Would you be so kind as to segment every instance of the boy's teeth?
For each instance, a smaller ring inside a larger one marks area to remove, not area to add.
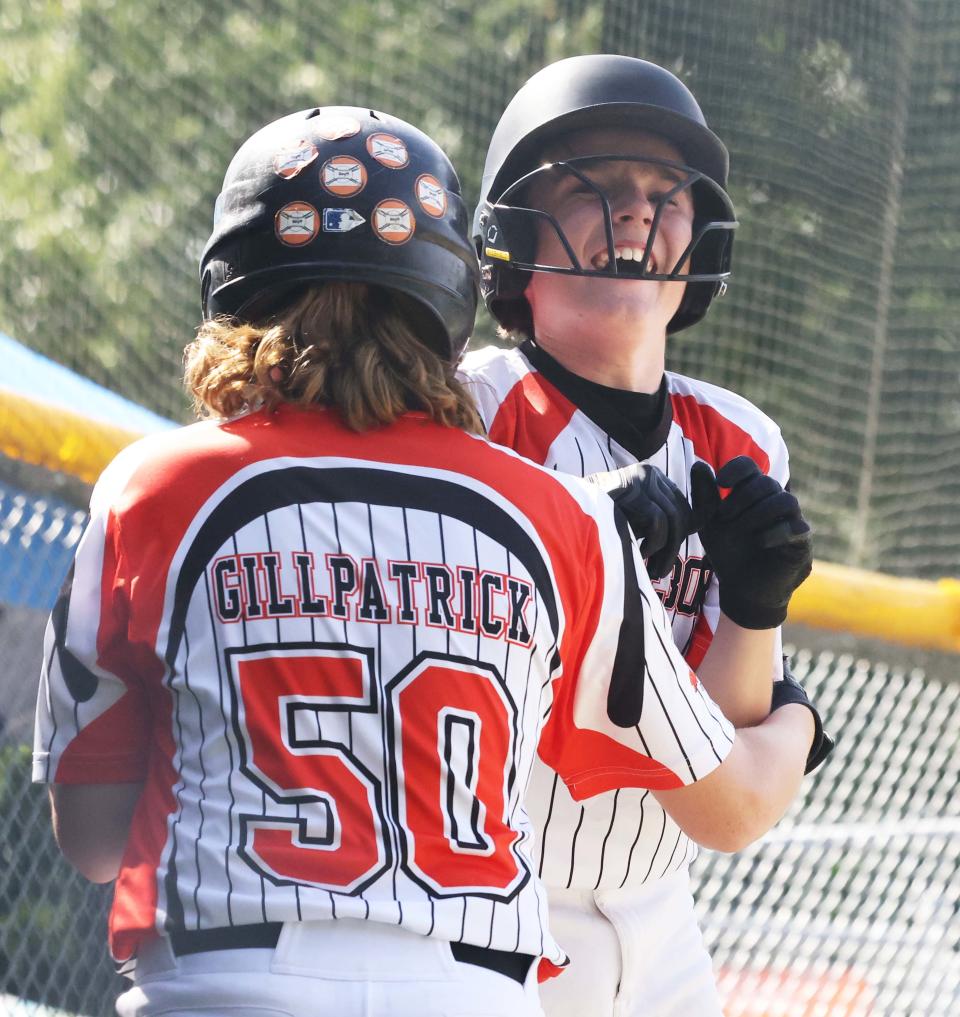
[[[615,248],[614,253],[617,260],[632,261],[641,262],[644,255],[644,248],[640,247],[631,247],[626,246]],[[602,252],[593,259],[594,268],[601,270],[607,267],[609,263],[609,258],[606,252]],[[652,269],[653,265],[652,260],[647,267]]]

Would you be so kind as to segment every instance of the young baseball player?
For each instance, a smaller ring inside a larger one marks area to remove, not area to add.
[[[481,260],[484,298],[494,318],[521,341],[513,350],[484,349],[468,356],[461,369],[477,400],[491,439],[553,469],[582,476],[640,462],[658,467],[699,507],[718,504],[712,473],[731,492],[718,513],[681,545],[675,559],[651,569],[672,626],[673,641],[729,718],[738,724],[757,724],[770,711],[772,682],[781,672],[779,629],[794,582],[771,577],[798,553],[797,536],[807,529],[787,485],[787,452],[777,426],[746,399],[707,383],[664,371],[668,336],[701,320],[729,274],[735,215],[726,192],[728,151],[708,127],[694,96],[671,72],[648,62],[624,56],[590,55],[563,60],[535,74],[509,103],[489,146],[474,230]],[[682,824],[673,821],[668,795],[627,787],[579,802],[549,765],[537,764],[528,800],[540,834],[538,870],[549,890],[552,929],[573,955],[565,977],[543,987],[547,1017],[614,1014],[618,1017],[717,1017],[720,1005],[689,891],[688,867],[698,851]]]
[[[54,829],[64,854],[93,881],[117,880],[110,922],[110,949],[131,971],[133,985],[118,1001],[119,1014],[322,1017],[536,1017],[538,977],[567,963],[550,931],[523,798],[537,746],[576,801],[626,785],[651,789],[688,833],[721,847],[737,846],[775,823],[794,793],[817,726],[801,692],[758,727],[735,732],[677,651],[620,509],[599,489],[541,468],[483,439],[475,408],[453,372],[475,317],[476,264],[456,175],[437,145],[409,124],[366,108],[328,107],[291,114],[261,129],[241,147],[228,168],[201,268],[205,323],[186,353],[186,381],[207,421],[132,445],[107,468],[94,489],[90,522],[49,628],[38,710],[34,777],[51,785]],[[629,507],[631,485],[613,492]]]

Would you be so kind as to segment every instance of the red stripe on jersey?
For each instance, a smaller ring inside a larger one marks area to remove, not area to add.
[[[726,417],[713,407],[698,401],[694,396],[670,393],[674,419],[692,444],[698,457],[708,463],[715,471],[737,455],[748,455],[764,473],[768,473],[770,468],[769,456],[747,431]]]
[[[516,383],[500,404],[488,435],[491,441],[503,445],[540,464],[545,462],[550,448],[578,408],[538,372],[530,372]]]
[[[151,758],[151,772],[136,809],[115,890],[108,926],[110,951],[117,961],[124,961],[133,956],[144,939],[144,930],[155,930],[158,888],[157,877],[167,836],[168,817],[172,815],[176,805],[173,789],[179,778],[173,765],[174,747],[172,736],[172,702],[166,686],[158,686],[153,697],[153,713],[155,752]]]
[[[159,575],[128,561],[120,544],[120,521],[114,511],[108,516],[104,550],[100,630],[98,634],[98,663],[106,670],[123,678],[129,690],[116,706],[126,706],[129,728],[115,726],[113,737],[129,743],[138,740],[141,753],[152,745],[145,775],[129,771],[118,779],[129,781],[146,778],[143,792],[137,805],[116,886],[108,924],[110,950],[119,962],[133,957],[146,929],[155,928],[157,899],[157,875],[167,834],[167,821],[175,807],[173,789],[178,779],[173,763],[175,750],[172,733],[172,696],[162,681],[165,670],[154,649],[163,611],[166,569]],[[146,532],[123,533],[123,540],[133,539],[136,549],[156,549],[159,545],[152,530],[157,522]],[[137,586],[138,635],[130,615],[129,595]]]
[[[599,576],[602,589],[605,565],[595,543],[589,550],[593,552],[588,558],[582,558],[583,568],[580,581],[579,601],[570,602],[564,597],[564,609],[568,622],[560,652],[561,658],[565,663],[563,682],[554,688],[555,699],[550,715],[542,730],[538,748],[539,755],[551,768],[562,776],[570,772],[570,767],[580,768],[585,757],[581,754],[582,742],[571,735],[582,734],[572,721],[577,686],[583,657],[597,626],[601,606],[597,588],[584,582],[584,578]],[[576,657],[571,656],[571,648],[577,648]]]
[[[598,794],[624,787],[634,787],[664,790],[682,787],[684,783],[672,770],[660,763],[624,746],[601,733],[578,729],[576,743],[581,769],[575,769],[571,753],[565,760],[565,767],[561,774],[574,800],[581,801]],[[597,759],[603,759],[607,765],[601,771],[590,764]]]
[[[147,733],[148,717],[138,696],[129,691],[120,700],[91,722],[66,747],[58,763],[53,782],[60,784],[101,784],[137,782],[145,778],[146,772],[142,750],[149,737]]]
[[[147,784],[137,806],[115,890],[108,925],[108,935],[111,954],[118,963],[133,957],[148,934],[146,930],[155,930],[157,902],[157,874],[167,833],[167,820],[174,810],[173,781],[177,778],[168,765],[162,768],[170,771],[166,778]]]
[[[712,642],[714,635],[705,615],[701,613],[698,618],[688,643],[688,647],[684,655],[685,660],[690,667],[695,670],[700,666]]]

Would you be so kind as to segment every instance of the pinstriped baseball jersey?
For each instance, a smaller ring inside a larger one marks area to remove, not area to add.
[[[537,746],[577,801],[622,784],[670,788],[704,776],[724,758],[732,732],[670,641],[666,618],[612,502],[586,485],[533,466],[511,452],[413,414],[369,436],[350,432],[331,413],[283,408],[142,440],[122,453],[100,478],[70,580],[50,618],[38,710],[34,779],[65,783],[144,782],[110,913],[111,947],[118,960],[133,955],[142,939],[174,928],[199,929],[266,922],[356,918],[396,924],[422,934],[565,961],[544,925],[545,897],[531,860],[532,831],[521,801]]]
[[[776,424],[744,398],[714,385],[668,372],[664,380],[656,423],[650,432],[639,432],[614,408],[593,399],[585,406],[584,383],[529,341],[518,349],[502,350],[490,347],[466,355],[460,370],[477,402],[491,439],[555,470],[582,476],[639,462],[655,464],[689,497],[690,468],[699,459],[715,469],[737,455],[747,454],[783,485],[788,477],[787,451]],[[541,836],[539,870],[546,885],[588,890],[637,885],[680,869],[692,861],[698,851],[647,790],[623,788],[581,803],[572,799],[555,773],[537,762],[527,800],[528,811]],[[710,644],[719,616],[718,589],[697,534],[691,535],[681,547],[672,575],[654,584],[670,620],[674,642],[695,670]]]

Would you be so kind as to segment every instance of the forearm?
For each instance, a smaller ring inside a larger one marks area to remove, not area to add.
[[[754,630],[742,628],[722,614],[711,644],[696,673],[713,700],[718,704],[727,718],[738,728],[759,724],[770,712],[772,682],[780,667],[780,641],[778,629]]]
[[[54,835],[65,858],[86,878],[95,883],[104,883],[115,879],[119,871],[134,811],[142,789],[141,783],[104,785],[75,785],[55,784],[49,788]]]
[[[737,851],[759,838],[780,819],[799,790],[814,734],[813,716],[805,705],[789,704],[773,712],[759,725],[737,730],[735,742],[724,762],[708,776],[688,787],[655,793],[662,806],[688,835],[706,847],[722,851]]]

